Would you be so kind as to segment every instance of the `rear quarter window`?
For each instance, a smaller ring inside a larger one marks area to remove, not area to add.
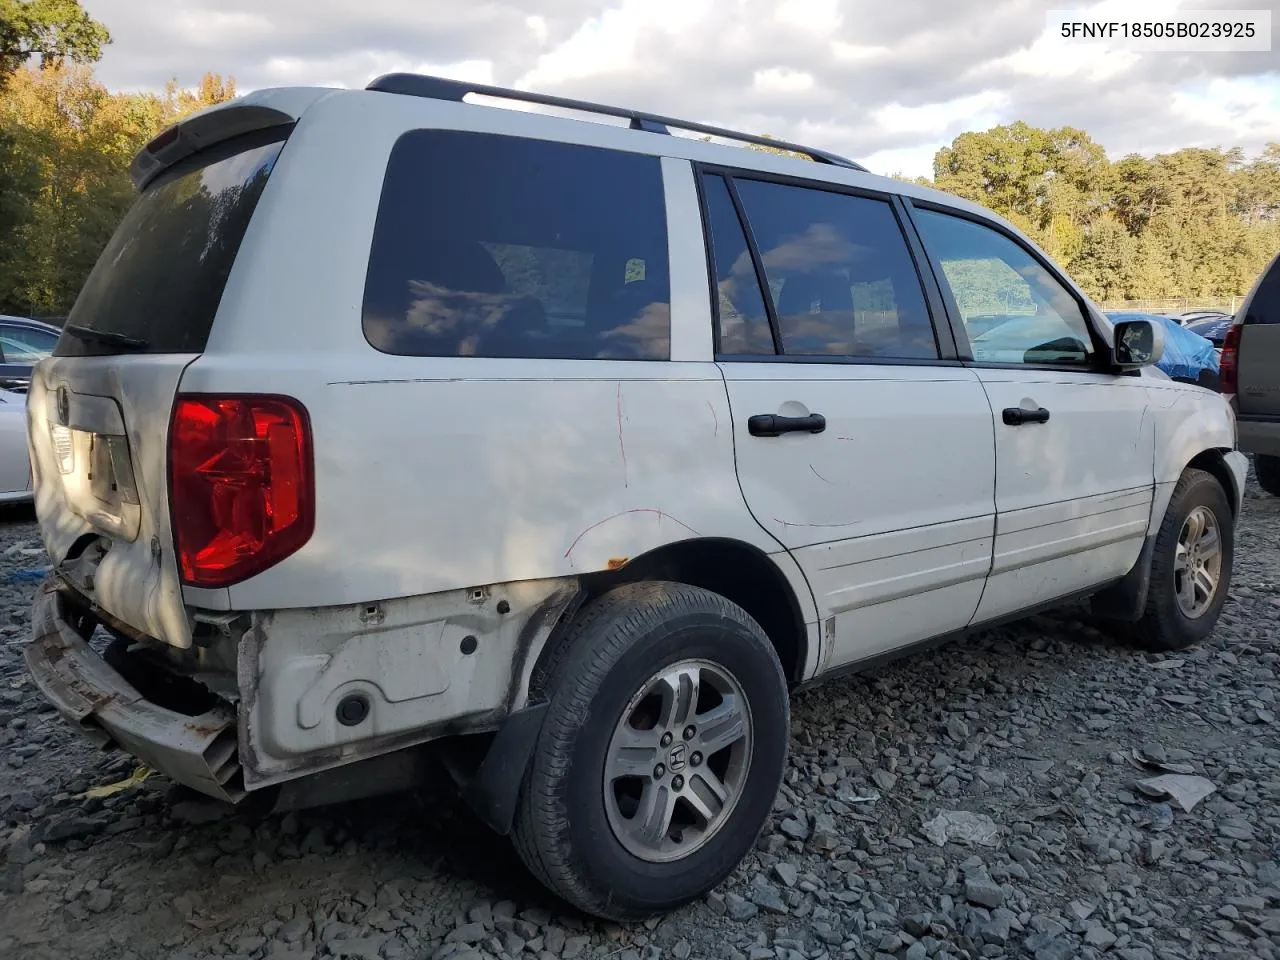
[[[437,357],[506,357],[586,359],[668,359],[670,354],[670,296],[664,199],[659,158],[578,145],[458,131],[419,130],[404,134],[391,151],[374,231],[363,302],[363,330],[370,345],[385,353]]]

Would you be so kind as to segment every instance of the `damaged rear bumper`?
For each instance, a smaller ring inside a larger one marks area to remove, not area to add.
[[[43,585],[33,608],[33,638],[23,651],[27,668],[36,685],[62,715],[71,721],[84,736],[102,746],[116,745],[157,771],[186,786],[217,799],[237,804],[246,794],[238,753],[236,712],[229,706],[220,705],[198,716],[188,716],[149,702],[94,650],[75,625],[79,618],[52,578]]]

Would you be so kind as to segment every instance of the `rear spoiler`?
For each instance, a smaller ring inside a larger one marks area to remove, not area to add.
[[[296,87],[258,90],[244,96],[203,109],[163,131],[137,153],[130,166],[130,177],[136,189],[141,190],[166,169],[198,151],[231,138],[269,128],[294,123],[319,98],[334,91],[330,88]]]

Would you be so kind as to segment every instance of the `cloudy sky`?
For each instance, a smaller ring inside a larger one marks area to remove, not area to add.
[[[1072,125],[1086,130],[1114,156],[1194,145],[1240,145],[1251,153],[1280,140],[1280,39],[1270,52],[1196,54],[1127,52],[1066,45],[1052,37],[1046,19],[1049,10],[1076,6],[1100,19],[1157,19],[1177,9],[1252,9],[1273,7],[1275,0],[1116,0],[1086,5],[1074,0],[82,0],[89,12],[107,25],[114,37],[98,73],[111,89],[158,89],[172,75],[190,87],[206,69],[234,76],[241,91],[284,83],[362,86],[379,73],[406,69],[626,105],[804,142],[855,157],[875,171],[930,175],[933,153],[959,133],[1018,119],[1040,126]]]

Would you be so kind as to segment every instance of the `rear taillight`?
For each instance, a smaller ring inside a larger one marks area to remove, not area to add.
[[[314,478],[310,425],[304,407],[287,397],[239,395],[186,395],[177,397],[169,439],[169,496],[175,546],[183,582],[197,587],[224,587],[257,574],[299,549],[312,535],[314,524]]]
[[[1225,338],[1220,358],[1219,381],[1219,390],[1222,394],[1233,395],[1237,393],[1237,380],[1239,357],[1239,351],[1242,328],[1238,323],[1233,323],[1228,328]]]

